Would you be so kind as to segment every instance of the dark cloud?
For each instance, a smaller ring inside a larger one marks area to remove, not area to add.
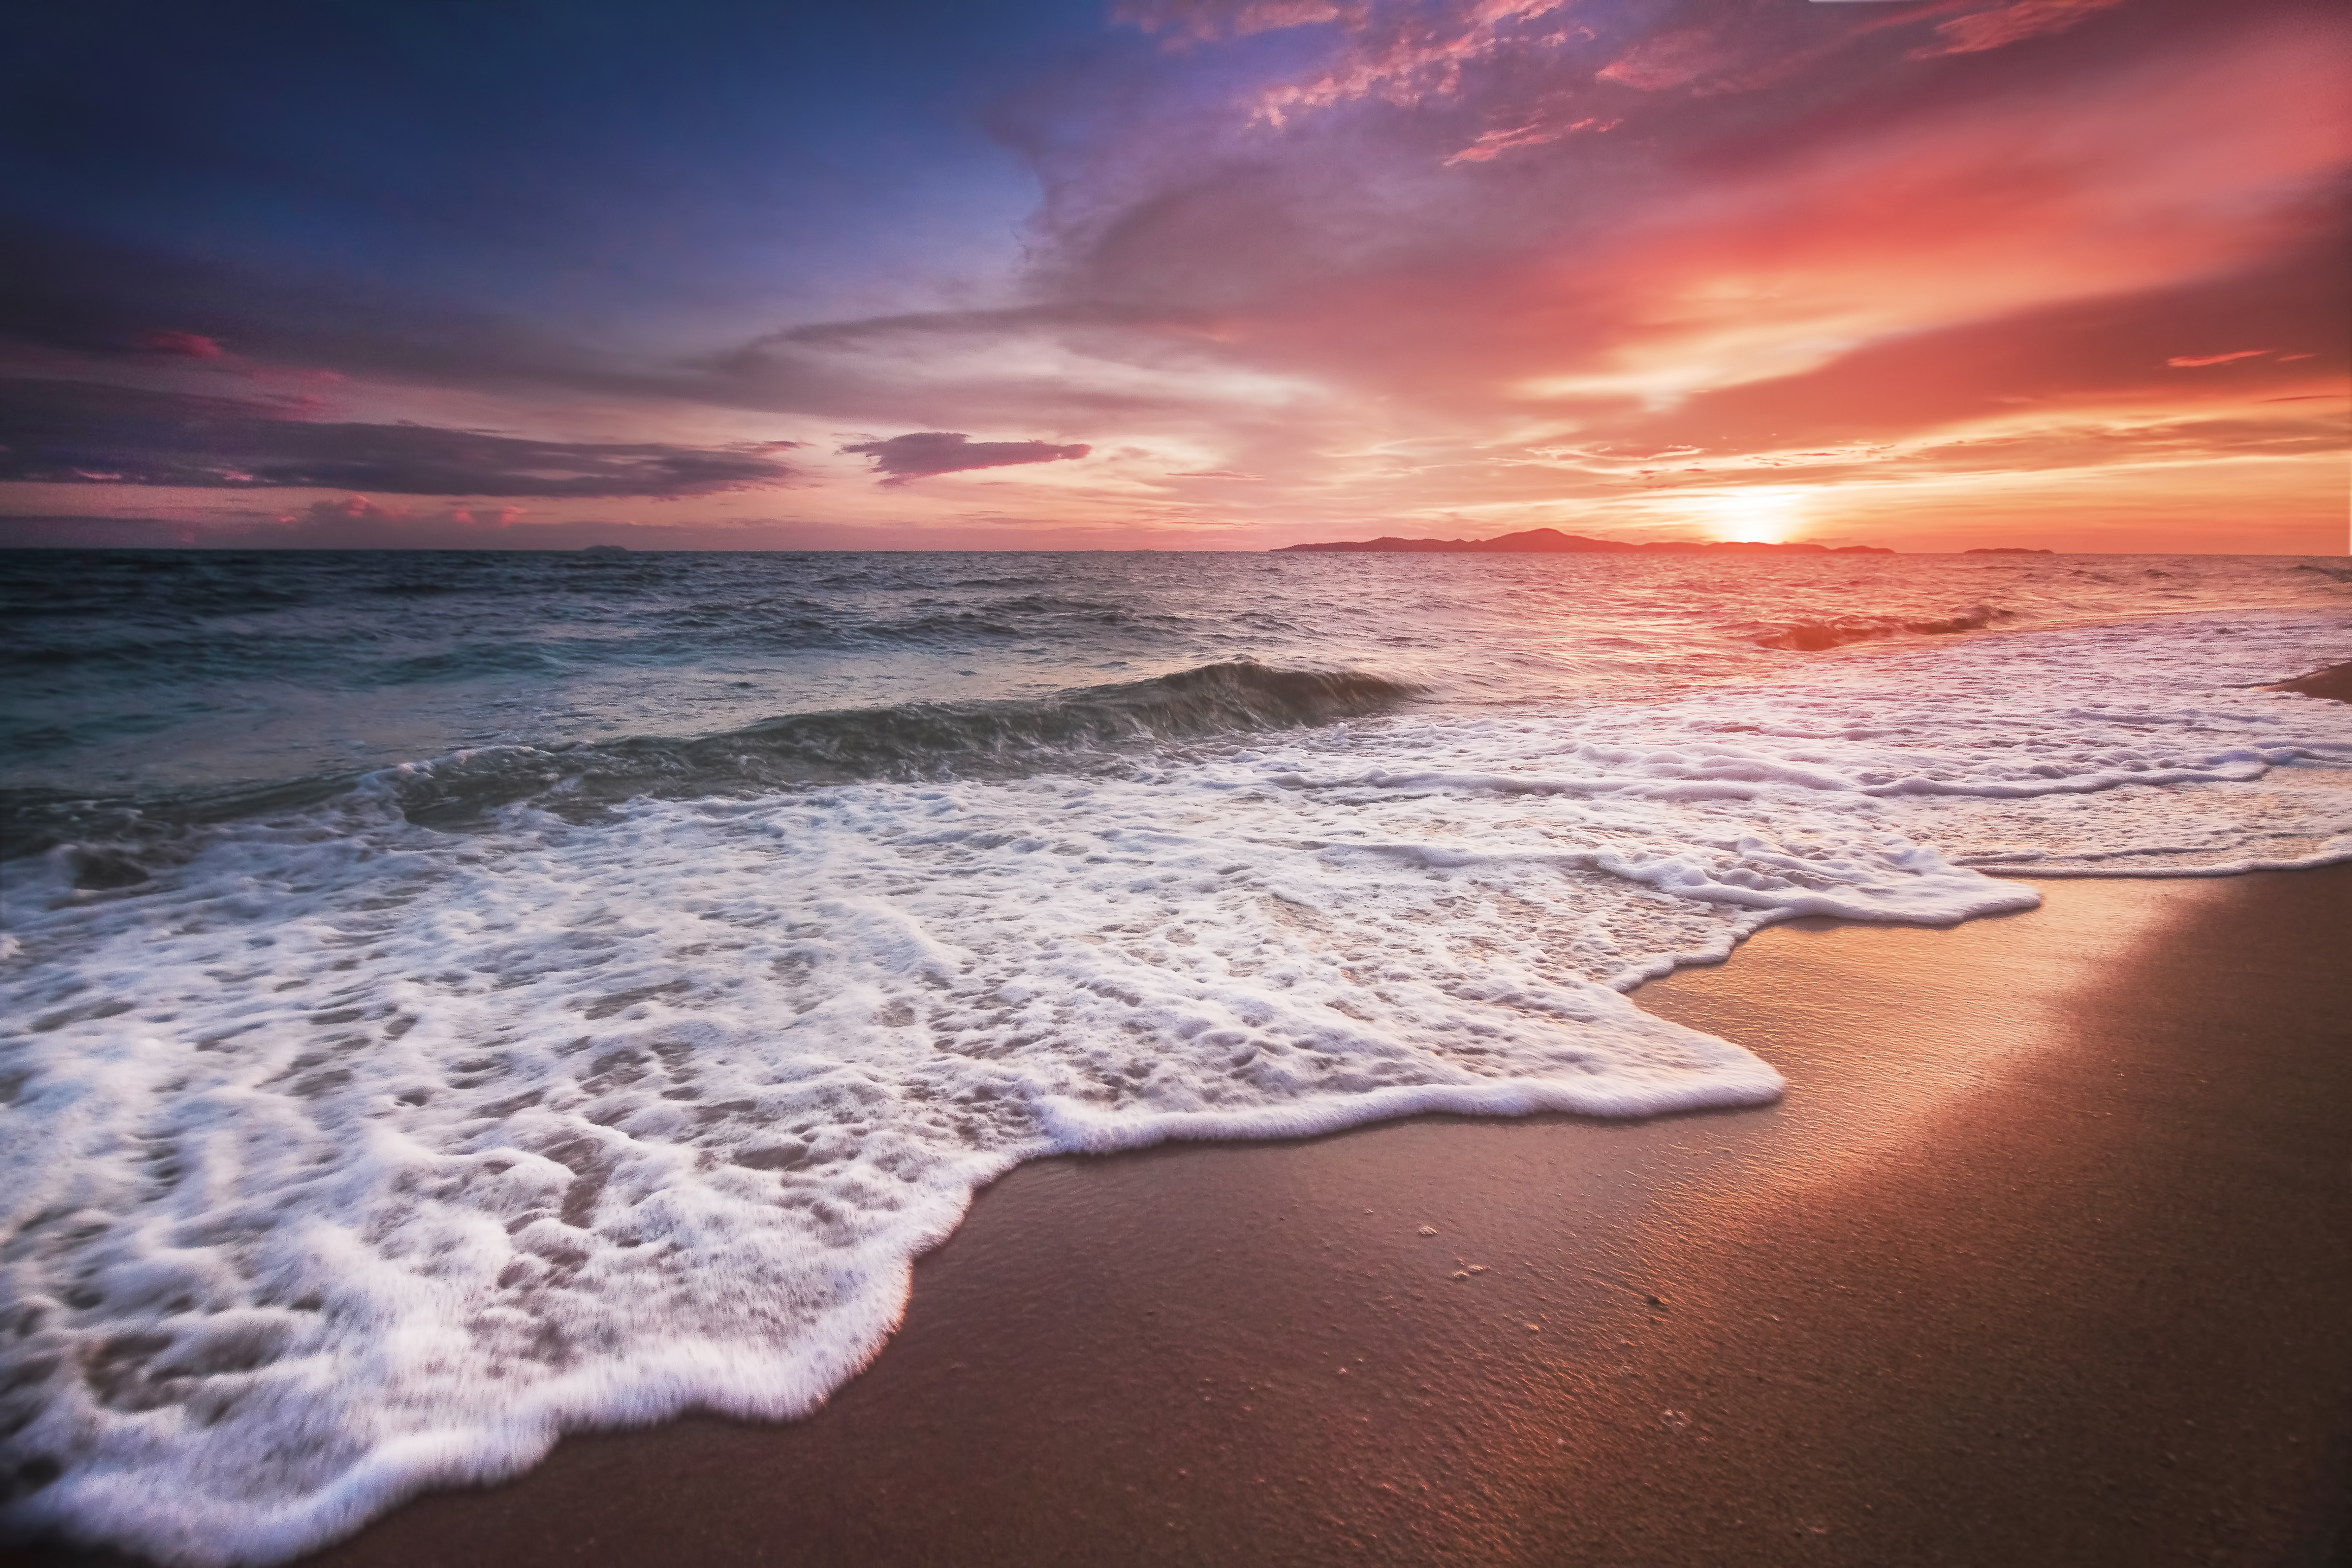
[[[430,384],[501,387],[547,384],[662,395],[676,377],[640,368],[629,374],[582,346],[581,339],[480,308],[407,292],[390,285],[222,262],[52,231],[0,216],[0,363],[54,366],[58,358],[150,363],[162,360],[275,368],[325,367],[346,376],[380,373]]]
[[[923,334],[994,336],[1031,332],[1051,333],[1097,328],[1171,330],[1194,332],[1213,324],[1213,319],[1199,311],[1079,300],[1049,304],[995,309],[911,313],[810,323],[763,335],[738,352],[748,354],[777,343],[824,344],[865,343],[878,340]]]
[[[114,548],[255,550],[298,549],[420,549],[480,551],[568,551],[604,543],[635,551],[887,551],[1097,549],[1129,545],[1135,536],[1124,522],[1038,528],[1030,517],[974,516],[945,525],[844,524],[797,519],[752,519],[705,523],[645,523],[588,519],[509,520],[464,508],[436,508],[420,514],[379,505],[320,502],[285,517],[191,520],[76,515],[0,516],[0,548]]]
[[[915,432],[843,447],[842,453],[871,456],[887,486],[901,485],[916,478],[960,471],[1080,458],[1092,451],[1087,444],[1055,445],[1037,440],[1020,442],[971,442],[964,433]]]
[[[18,378],[0,381],[0,480],[100,483],[226,489],[332,489],[401,495],[569,498],[670,497],[775,487],[790,480],[794,471],[773,457],[789,441],[705,448],[654,443],[559,443],[409,424],[310,423],[284,417],[284,406],[258,400],[198,396],[89,383]]]

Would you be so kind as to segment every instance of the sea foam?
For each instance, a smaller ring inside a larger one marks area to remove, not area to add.
[[[1114,773],[877,781],[694,799],[635,798],[584,823],[526,799],[459,835],[411,823],[384,778],[318,807],[203,829],[184,860],[142,883],[76,889],[70,845],[9,883],[0,1120],[0,1418],[13,1531],[51,1530],[188,1564],[276,1561],[325,1542],[425,1486],[514,1475],[568,1430],[648,1422],[693,1406],[763,1418],[803,1415],[879,1351],[905,1303],[912,1259],[950,1232],[978,1187],[1022,1159],[1191,1138],[1297,1136],[1420,1110],[1635,1116],[1774,1099],[1779,1075],[1740,1047],[1643,1014],[1624,993],[1678,963],[1718,960],[1761,924],[1801,913],[1942,924],[2038,901],[1983,868],[2217,870],[2352,858],[2352,709],[2248,688],[2343,655],[2341,617],[2303,615],[2018,635],[1844,658],[1799,684],[1701,690],[1672,702],[1399,716],[1164,748]]]

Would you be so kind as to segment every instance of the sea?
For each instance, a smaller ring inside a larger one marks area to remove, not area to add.
[[[640,1425],[690,1409],[793,1418],[885,1352],[919,1256],[953,1232],[978,1189],[1021,1161],[1187,1140],[1297,1137],[1418,1112],[1635,1117],[1771,1101],[1783,1081],[1756,1053],[1643,1012],[1639,985],[1797,915],[1940,925],[2036,905],[2032,877],[2214,875],[2352,860],[2352,707],[2264,688],[2352,658],[2352,567],[2342,558],[2077,555],[1659,556],[1160,553],[442,553],[0,552],[0,1526],[201,1565],[282,1561],[339,1537],[422,1489],[514,1476],[569,1431]]]

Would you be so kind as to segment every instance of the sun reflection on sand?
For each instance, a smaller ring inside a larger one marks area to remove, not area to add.
[[[1804,1161],[1780,1164],[1759,1199],[1795,1184],[1829,1180],[1921,1149],[1940,1120],[2072,1041],[2086,974],[2100,977],[2221,891],[2224,879],[2155,882],[2071,881],[2063,884],[2063,915],[2035,910],[1946,928],[1881,926],[1821,920],[1793,921],[1761,931],[1720,968],[1681,971],[1634,994],[1644,1010],[1729,1037],[1792,1074],[1794,1100],[1823,1092],[1832,1080],[1866,1078],[1868,1114],[1812,1142]],[[1812,1035],[1834,1036],[1841,1022],[1857,1015],[1906,1019],[1866,1057],[1841,1058],[1810,1050]],[[1742,1025],[1753,1017],[1789,1017],[1799,1033],[1786,1039]],[[2040,927],[2034,944],[2016,943],[2006,928],[2019,921]],[[1802,1114],[1785,1100],[1763,1115]]]

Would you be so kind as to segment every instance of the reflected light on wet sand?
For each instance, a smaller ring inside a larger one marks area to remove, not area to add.
[[[2039,910],[1942,928],[1877,926],[1823,919],[1796,921],[1759,932],[1724,965],[1680,971],[1635,993],[1644,1010],[1730,1038],[1780,1068],[1791,1080],[1783,1101],[1747,1115],[1797,1121],[1804,1132],[1801,1154],[1774,1162],[1769,1181],[1715,1195],[1736,1203],[1911,1153],[1928,1122],[1957,1113],[1967,1096],[2016,1092],[2010,1080],[2024,1064],[2066,1045],[2082,994],[2147,942],[2220,894],[2215,880],[2184,879],[2157,882],[2068,881],[2063,914]],[[2017,923],[2027,921],[2034,940],[2014,941]]]

